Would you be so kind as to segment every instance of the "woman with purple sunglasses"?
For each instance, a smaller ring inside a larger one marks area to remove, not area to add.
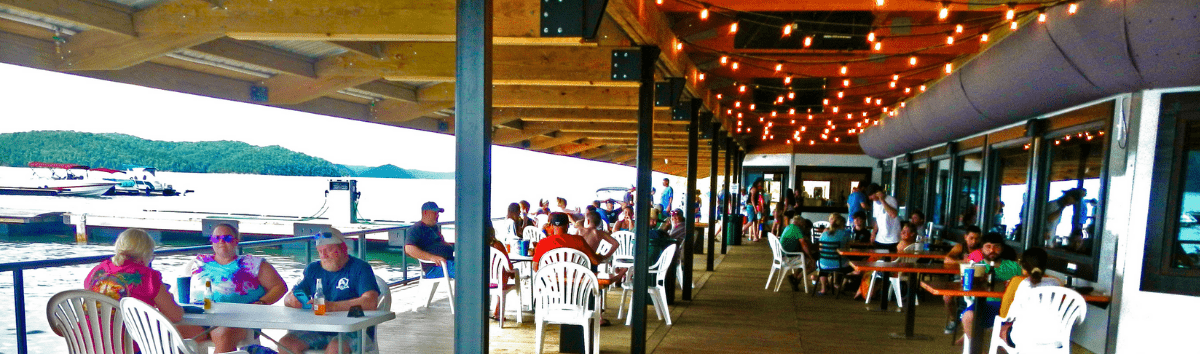
[[[263,258],[252,255],[238,255],[240,235],[232,224],[221,224],[213,228],[210,239],[214,253],[197,255],[188,266],[188,272],[192,278],[192,302],[202,301],[205,290],[206,282],[211,282],[214,302],[270,305],[281,299],[287,291],[287,286],[276,270]],[[235,351],[238,343],[248,336],[244,329],[221,327],[209,332],[217,353]]]

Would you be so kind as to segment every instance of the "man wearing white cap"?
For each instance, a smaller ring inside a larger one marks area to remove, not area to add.
[[[440,214],[445,211],[434,202],[430,201],[423,204],[421,208],[422,214],[421,220],[414,224],[409,230],[405,245],[405,254],[423,261],[422,266],[425,273],[425,278],[440,278],[447,275],[454,279],[454,246],[446,242],[437,226]],[[438,264],[445,263],[447,269],[442,269]]]
[[[320,261],[309,264],[304,271],[302,279],[285,298],[285,306],[296,308],[304,308],[311,303],[319,280],[326,305],[326,312],[347,311],[354,306],[360,306],[365,311],[377,310],[380,293],[372,268],[367,262],[349,255],[347,246],[340,231],[334,229],[329,232],[322,232],[314,236]],[[309,348],[338,352],[338,333],[299,331],[289,331],[280,341],[280,345],[296,353],[301,353]],[[341,346],[347,350],[360,352],[358,332],[342,335],[349,342]],[[297,294],[308,299],[303,302],[297,298]],[[374,337],[374,331],[368,331],[368,336]]]

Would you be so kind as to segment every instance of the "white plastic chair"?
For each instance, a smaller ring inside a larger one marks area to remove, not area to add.
[[[505,312],[507,309],[505,306],[508,293],[515,292],[519,302],[522,297],[521,292],[521,281],[519,276],[514,276],[510,277],[513,281],[511,285],[502,274],[514,271],[511,263],[507,257],[500,251],[491,247],[490,266],[490,279],[491,287],[489,291],[491,296],[497,297],[498,301],[497,305],[500,312],[499,322],[500,328],[504,328]],[[516,318],[518,323],[523,323],[523,316],[518,303]]]
[[[534,278],[533,292],[535,300],[536,345],[538,354],[543,353],[544,339],[543,335],[545,323],[584,326],[584,337],[585,351],[599,352],[599,335],[601,318],[599,309],[592,306],[599,303],[598,281],[595,274],[587,267],[568,262],[560,262],[540,268]]]
[[[650,267],[650,274],[656,277],[656,281],[647,288],[656,311],[655,312],[660,320],[665,319],[666,325],[670,326],[672,323],[666,297],[667,276],[671,262],[674,257],[677,247],[674,243],[665,248],[656,263]],[[631,325],[633,301],[632,294],[633,286],[633,276],[629,275],[628,280],[622,283],[621,305],[619,307],[618,313],[622,312],[620,307],[624,306],[626,293],[630,293],[629,302],[629,306],[626,315],[626,325]]]
[[[127,332],[137,344],[141,352],[147,354],[196,354],[192,345],[184,342],[192,342],[182,338],[178,331],[170,321],[152,306],[132,297],[127,297],[120,300],[119,304],[121,317]],[[244,351],[234,351],[227,354],[248,354]]]
[[[590,259],[587,255],[580,251],[572,248],[561,247],[545,252],[538,260],[538,268],[540,269],[549,265],[561,262],[570,262],[581,265],[590,269],[592,265]]]
[[[444,285],[449,297],[449,302],[451,313],[454,314],[454,296],[453,279],[450,278],[449,274],[444,262],[438,262],[437,265],[441,267],[443,272],[443,276],[439,278],[428,279],[423,275],[426,274],[422,271],[420,276],[419,285],[429,289],[426,305],[427,308],[432,302],[434,296],[440,284]],[[433,263],[422,260],[420,262],[424,264],[427,263]]]
[[[133,338],[125,334],[123,321],[117,310],[119,306],[118,301],[100,293],[84,290],[67,290],[54,295],[48,302],[46,311],[48,324],[67,341],[69,353],[76,354],[101,354],[134,353]]]
[[[531,225],[524,228],[522,236],[524,240],[528,240],[532,242],[540,241],[545,236],[542,230],[537,227]]]
[[[634,248],[635,234],[630,231],[618,231],[611,234],[612,237],[618,241],[617,250],[612,257],[612,263],[615,268],[628,268],[633,265],[634,257]]]
[[[892,275],[889,279],[889,285],[892,291],[892,294],[897,303],[897,308],[902,308],[903,306],[902,302],[901,281],[902,274],[898,273]],[[871,298],[874,293],[873,289],[875,284],[876,279],[873,274],[866,298],[866,303],[870,303]],[[901,257],[896,261],[899,263],[916,264],[917,258],[913,257]],[[911,244],[904,249],[902,253],[911,253],[917,251],[920,245],[918,244]],[[914,300],[914,304],[919,306],[919,298]]]
[[[1010,307],[1007,318],[996,316],[992,332],[990,354],[996,354],[998,348],[1004,348],[1007,353],[1014,354],[1021,352],[1048,353],[1070,353],[1070,340],[1072,325],[1083,322],[1087,311],[1083,297],[1076,291],[1064,287],[1052,286],[1045,286],[1035,288],[1025,289],[1018,293]],[[1014,322],[1010,336],[1017,348],[1010,347],[1000,338],[1001,322]]]
[[[773,258],[769,276],[764,289],[769,289],[771,280],[776,279],[776,286],[774,290],[777,293],[784,277],[791,272],[796,270],[800,270],[802,275],[805,292],[809,292],[809,285],[806,255],[802,252],[784,252],[778,237],[768,232],[769,245],[772,251]]]

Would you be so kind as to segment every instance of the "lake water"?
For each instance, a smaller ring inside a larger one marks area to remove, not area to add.
[[[111,215],[129,215],[152,216],[158,211],[180,211],[295,216],[304,217],[317,215],[327,202],[325,193],[330,177],[291,177],[231,174],[202,174],[159,172],[159,178],[179,190],[195,190],[185,196],[168,197],[120,196],[98,198],[0,195],[0,209],[33,210]],[[426,201],[435,201],[446,210],[441,221],[454,220],[454,180],[425,180],[354,178],[362,195],[359,204],[360,218],[411,222],[420,218],[420,204]],[[562,174],[532,173],[513,173],[493,176],[492,216],[503,216],[509,203],[524,199],[536,204],[538,199],[564,196],[576,207],[594,199],[596,190],[603,187],[629,186],[634,175],[594,176],[582,171],[572,171],[586,177],[573,178]],[[65,342],[50,331],[45,318],[45,307],[49,298],[60,291],[80,288],[92,265],[75,266],[27,271],[24,275],[26,316],[30,352],[36,353],[58,353],[66,351]],[[71,235],[15,235],[0,243],[0,263],[108,254],[113,252],[110,244],[75,244]],[[0,274],[0,354],[16,352],[12,277],[10,273]],[[299,281],[304,256],[284,254],[280,249],[259,249],[250,251],[264,256],[274,265],[289,284]],[[378,273],[386,279],[401,279],[405,273],[400,267],[402,255],[385,251],[371,251],[367,256]],[[173,256],[156,258],[152,266],[163,273],[166,280],[183,274],[182,266],[190,256]],[[31,168],[0,167],[0,183],[7,179],[27,179],[31,174]]]

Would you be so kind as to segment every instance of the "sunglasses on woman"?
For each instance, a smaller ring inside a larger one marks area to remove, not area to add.
[[[214,235],[210,236],[210,242],[213,243],[223,242],[226,243],[230,243],[234,242],[235,238],[233,235]]]

